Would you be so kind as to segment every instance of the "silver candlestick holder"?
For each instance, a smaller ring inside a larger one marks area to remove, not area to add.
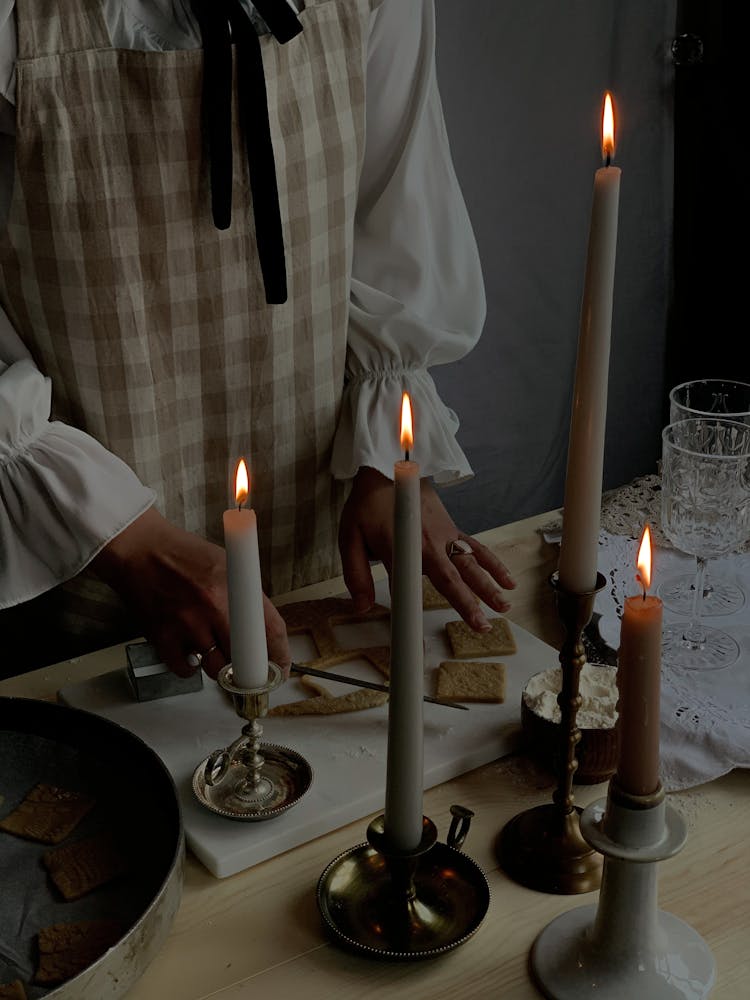
[[[225,665],[218,674],[217,682],[231,697],[237,715],[246,720],[241,735],[227,747],[215,751],[200,763],[193,773],[193,791],[199,802],[218,815],[237,820],[256,821],[276,817],[299,801],[311,785],[313,773],[308,761],[293,749],[261,742],[263,730],[258,720],[267,715],[270,693],[280,685],[283,675],[279,667],[269,662],[267,683],[257,688],[245,688],[235,685],[231,664]]]
[[[657,863],[677,854],[686,841],[686,824],[679,814],[666,804],[662,786],[649,796],[634,796],[620,789],[615,776],[610,783],[607,799],[590,804],[582,813],[580,826],[584,838],[605,857],[598,904],[576,908],[557,917],[541,932],[531,948],[531,971],[545,996],[551,1000],[631,1000],[638,996],[652,1000],[700,1000],[708,996],[715,979],[715,961],[705,941],[690,925],[657,907]]]
[[[462,806],[452,805],[452,818],[446,844],[438,843],[435,824],[424,816],[421,842],[413,851],[397,851],[389,845],[382,814],[372,821],[367,830],[367,843],[357,845],[335,858],[322,873],[317,888],[318,906],[327,929],[336,943],[365,956],[391,960],[415,960],[436,957],[454,948],[470,938],[481,924],[489,905],[489,886],[482,870],[460,850],[467,834],[473,813]]]

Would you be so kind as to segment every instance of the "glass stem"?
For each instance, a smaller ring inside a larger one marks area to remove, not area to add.
[[[696,556],[697,567],[693,597],[693,603],[690,621],[683,634],[683,639],[694,649],[700,649],[704,646],[706,637],[704,628],[702,624],[702,609],[704,597],[704,580],[706,569],[706,558]]]

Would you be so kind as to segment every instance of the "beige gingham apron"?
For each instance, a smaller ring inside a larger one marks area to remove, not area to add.
[[[7,232],[0,237],[0,295],[11,320],[53,386],[53,417],[87,431],[132,467],[157,494],[156,507],[172,522],[220,543],[235,461],[245,454],[251,470],[251,501],[258,517],[263,582],[268,593],[280,593],[341,572],[335,543],[345,488],[330,477],[329,458],[343,385],[354,211],[364,143],[364,100],[369,15],[380,0],[307,0],[301,34],[282,46],[270,34],[261,37],[286,256],[288,301],[267,306],[256,251],[245,147],[238,132],[235,95],[232,227],[220,232],[212,223],[206,154],[201,137],[202,50],[151,52],[112,49],[98,0],[23,0],[16,5],[18,28],[16,175]],[[81,575],[70,586],[93,603],[87,610],[78,602],[78,629],[96,617],[97,584]]]

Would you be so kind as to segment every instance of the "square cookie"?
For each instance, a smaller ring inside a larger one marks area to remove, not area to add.
[[[56,924],[41,928],[38,933],[38,964],[33,982],[47,986],[65,982],[93,963],[117,941],[123,932],[121,922],[111,919],[102,919]]]
[[[451,607],[450,603],[435,587],[431,580],[427,577],[423,575],[422,580],[423,604],[423,610],[447,609]]]
[[[0,984],[0,1000],[27,1000],[27,995],[23,983],[19,980],[14,980],[13,982],[5,984]]]
[[[505,698],[505,666],[502,662],[482,661],[462,661],[444,661],[440,663],[437,675],[437,697],[447,700],[503,703]]]
[[[59,891],[66,900],[77,900],[102,885],[107,883],[127,871],[128,863],[111,834],[101,833],[96,836],[58,847],[44,852],[42,862]]]
[[[445,626],[453,657],[460,659],[468,659],[481,656],[508,655],[515,653],[517,648],[509,623],[505,618],[497,617],[490,620],[491,630],[483,633],[475,632],[464,620],[455,620],[447,622]]]
[[[58,844],[68,836],[93,806],[95,802],[94,798],[88,795],[46,784],[40,783],[32,788],[18,807],[0,821],[0,829],[24,838],[50,844]]]

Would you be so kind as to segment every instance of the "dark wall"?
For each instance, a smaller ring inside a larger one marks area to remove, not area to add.
[[[670,385],[695,378],[735,378],[750,382],[750,355],[746,322],[748,277],[746,241],[749,196],[744,153],[748,95],[739,78],[745,45],[736,4],[692,0],[678,4],[675,50],[675,124],[674,307],[669,327],[666,377]]]
[[[527,0],[523,4],[488,0],[436,0],[438,75],[453,157],[474,225],[483,262],[489,313],[481,344],[461,363],[432,371],[442,395],[462,420],[458,438],[475,470],[473,480],[442,490],[443,500],[464,530],[476,531],[559,506],[563,498],[568,431],[594,171],[600,164],[601,103],[606,89],[615,95],[618,134],[615,160],[622,175],[605,458],[605,488],[615,487],[656,469],[666,388],[665,358],[671,289],[674,67],[670,49],[675,32],[676,0]]]

